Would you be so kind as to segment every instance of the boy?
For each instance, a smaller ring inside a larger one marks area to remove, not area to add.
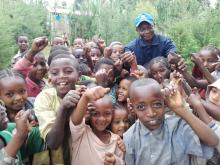
[[[21,35],[17,37],[16,42],[19,48],[19,50],[17,54],[12,58],[11,63],[12,68],[13,66],[18,60],[22,58],[27,50],[28,50],[29,46],[29,42],[28,37],[24,35]]]
[[[147,162],[151,164],[160,165],[189,165],[189,155],[194,155],[207,158],[205,159],[212,157],[213,149],[200,143],[200,139],[205,144],[212,146],[217,145],[218,141],[217,137],[212,130],[185,108],[180,92],[169,86],[161,90],[160,86],[156,80],[146,78],[144,79],[136,80],[131,85],[129,91],[129,96],[135,112],[139,120],[124,134],[124,140],[126,147],[126,153],[125,157],[126,165],[132,165],[134,164],[143,165]],[[177,114],[177,115],[164,119],[165,109],[165,102],[168,107]],[[147,91],[149,92],[142,92]]]

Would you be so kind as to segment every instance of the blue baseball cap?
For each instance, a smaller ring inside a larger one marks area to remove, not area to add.
[[[137,16],[135,20],[135,26],[138,27],[142,22],[146,22],[150,24],[150,25],[154,25],[154,19],[152,15],[148,13],[144,12],[146,13],[143,13]]]

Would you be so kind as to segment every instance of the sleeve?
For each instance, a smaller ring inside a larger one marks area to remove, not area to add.
[[[86,131],[86,128],[85,119],[83,119],[82,123],[76,126],[73,124],[72,120],[69,121],[70,130],[72,139],[72,142],[76,142],[78,140],[82,137],[84,132]]]
[[[126,53],[128,51],[129,51],[133,52],[134,50],[135,45],[135,41],[132,41],[126,45],[124,49]]]
[[[34,105],[34,110],[36,115],[39,122],[39,128],[41,136],[44,140],[45,140],[48,133],[51,129],[56,119],[56,109],[55,111],[52,107],[53,98],[49,94],[45,92],[47,90],[43,91],[36,97]]]
[[[33,64],[24,57],[20,59],[15,63],[15,64],[13,68],[14,69],[18,71],[24,75],[26,78],[28,73],[31,69]]]
[[[0,164],[3,165],[19,165],[22,163],[20,162],[19,164],[19,161],[17,157],[15,158],[14,158],[9,155],[8,154],[3,147],[0,151]]]
[[[21,149],[21,153],[23,152],[27,153],[24,155],[30,155],[46,150],[47,148],[46,142],[41,138],[39,128],[37,127],[33,127],[31,130],[31,132],[29,134],[26,142]]]
[[[164,44],[165,44],[164,47],[164,55],[166,56],[171,52],[176,52],[177,51],[176,48],[175,44],[171,39],[167,38]]]
[[[180,142],[184,149],[184,153],[190,155],[192,155],[202,157],[208,159],[210,159],[211,158],[213,154],[214,148],[208,146],[202,143],[199,138],[188,124],[183,120],[180,121],[179,132],[180,136],[178,137]]]
[[[125,161],[126,165],[135,165],[135,154],[133,146],[131,142],[132,142],[132,140],[135,140],[133,139],[131,140],[131,135],[130,136],[129,132],[128,132],[124,134],[123,139],[123,140],[125,144],[126,150],[125,157]]]
[[[220,128],[218,124],[214,123],[212,123],[214,124],[209,127],[214,131],[217,136],[219,141],[216,147],[216,148],[218,151],[219,153],[220,151]],[[214,122],[214,121],[213,120],[213,122]]]

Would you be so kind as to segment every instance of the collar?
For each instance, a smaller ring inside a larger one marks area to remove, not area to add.
[[[141,136],[144,136],[150,134],[158,135],[162,133],[163,131],[163,123],[161,126],[155,130],[151,131],[143,125],[143,123],[139,121],[140,131]]]
[[[159,45],[160,44],[159,41],[159,36],[156,34],[154,34],[152,41],[152,43],[150,44],[146,44],[146,43],[140,36],[139,39],[140,43],[139,41],[141,47],[145,47],[153,45]]]

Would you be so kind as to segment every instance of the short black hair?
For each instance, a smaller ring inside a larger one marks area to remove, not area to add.
[[[80,71],[79,64],[78,62],[73,56],[65,54],[59,54],[53,58],[52,59],[50,64],[51,66],[52,62],[58,59],[63,58],[68,59],[73,62],[74,67],[75,67],[78,72]]]
[[[161,63],[168,69],[170,69],[170,65],[167,58],[166,58],[162,56],[157,56],[159,57],[156,57],[150,60],[151,61],[147,64],[147,68],[150,69],[151,68],[153,64],[160,63]]]
[[[94,67],[94,71],[97,72],[100,68],[100,67],[102,64],[111,65],[113,66],[113,71],[115,74],[115,68],[113,60],[112,60],[108,58],[100,58],[96,63]]]
[[[131,93],[132,89],[137,88],[135,87],[140,87],[144,86],[153,85],[158,86],[160,89],[160,84],[155,80],[151,78],[142,78],[144,79],[139,79],[134,81],[130,86],[129,91],[129,96],[131,96]]]
[[[53,58],[60,54],[65,54],[71,56],[70,52],[67,51],[62,49],[57,49],[53,51],[49,54],[48,61],[48,65],[49,67]]]

